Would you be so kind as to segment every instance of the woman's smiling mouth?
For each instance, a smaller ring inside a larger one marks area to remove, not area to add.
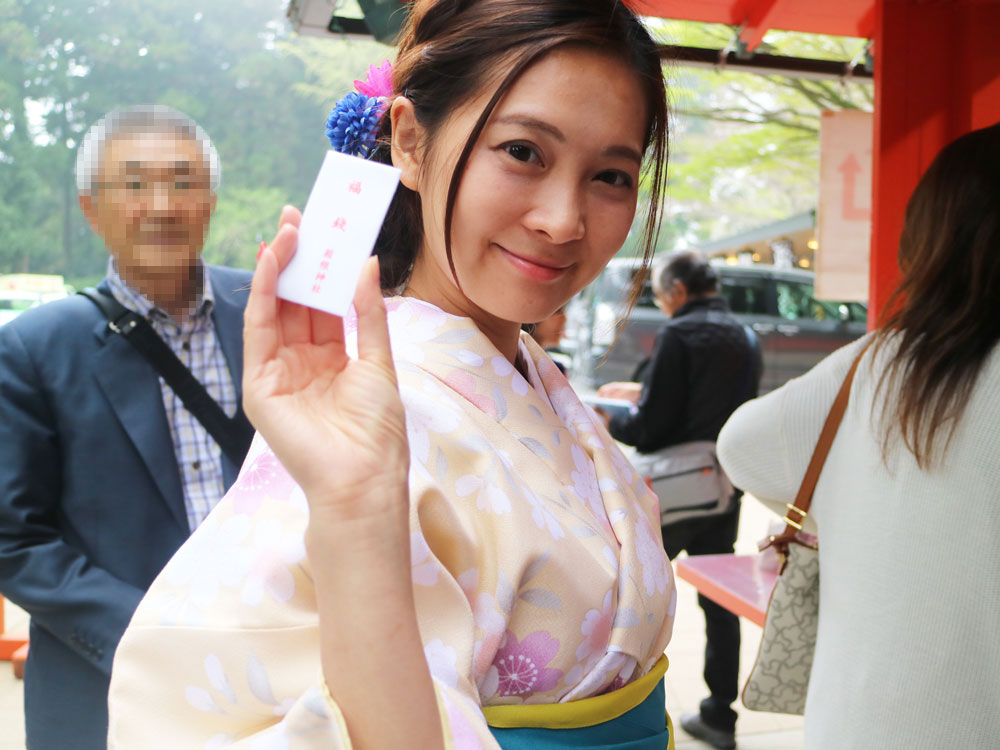
[[[513,253],[500,245],[496,245],[508,261],[521,272],[530,278],[541,281],[554,281],[563,275],[571,266],[556,266],[549,264],[544,264],[536,260],[527,258]]]

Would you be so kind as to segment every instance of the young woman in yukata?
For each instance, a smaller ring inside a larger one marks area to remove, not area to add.
[[[275,299],[276,277],[295,251],[299,213],[287,208],[275,239],[259,257],[246,317],[244,394],[247,413],[260,432],[235,486],[164,570],[142,603],[117,652],[110,696],[110,748],[254,748],[322,749],[583,747],[662,750],[671,744],[662,681],[676,600],[671,571],[661,546],[655,499],[552,362],[519,326],[548,317],[595,277],[624,242],[635,215],[642,166],[649,166],[651,190],[646,249],[651,249],[666,159],[665,90],[656,46],[635,16],[617,0],[417,0],[403,35],[373,157],[399,167],[402,183],[355,298],[356,317],[341,319]]]

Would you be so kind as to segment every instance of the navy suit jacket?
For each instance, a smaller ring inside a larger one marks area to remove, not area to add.
[[[27,311],[0,329],[0,592],[31,614],[30,645],[25,677],[25,715],[29,750],[106,749],[108,685],[114,651],[138,603],[151,582],[189,534],[181,480],[157,375],[152,366],[122,337],[109,331],[105,317],[90,300],[77,295]],[[209,267],[214,297],[213,322],[237,392],[241,397],[243,316],[251,274],[233,269]],[[222,457],[225,487],[232,485],[240,468]]]

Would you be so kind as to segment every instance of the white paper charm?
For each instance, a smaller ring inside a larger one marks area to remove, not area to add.
[[[342,316],[348,312],[365,259],[370,255],[399,180],[399,169],[329,150],[326,155],[302,216],[296,253],[278,278],[277,295],[283,299]]]

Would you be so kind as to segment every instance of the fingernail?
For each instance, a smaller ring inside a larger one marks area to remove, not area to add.
[[[267,243],[261,240],[257,254],[257,259],[258,261],[260,257],[263,252],[267,247]]]

